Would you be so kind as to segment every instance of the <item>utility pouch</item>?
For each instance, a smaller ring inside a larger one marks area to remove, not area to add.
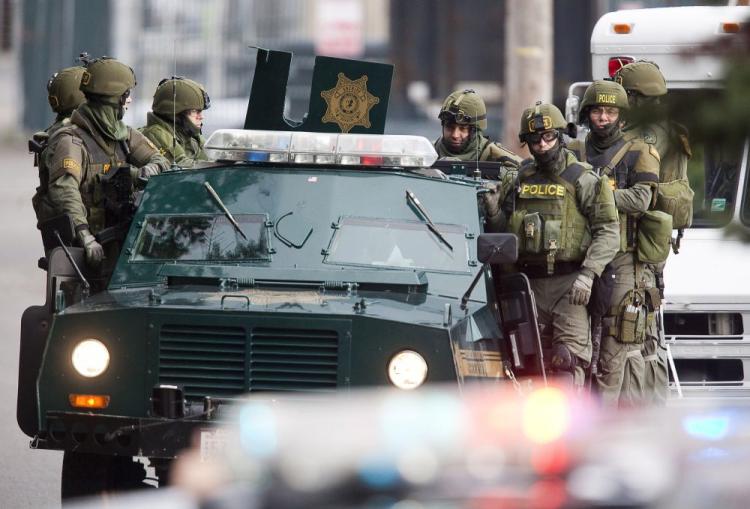
[[[637,236],[637,258],[640,262],[650,264],[658,264],[667,260],[671,247],[672,216],[664,212],[657,210],[651,210],[643,214],[639,220]]]
[[[523,219],[523,226],[522,237],[526,253],[538,254],[543,252],[542,245],[543,236],[542,227],[542,219],[538,211],[530,214],[526,214]]]
[[[658,184],[655,209],[666,213],[672,216],[672,227],[675,229],[681,229],[690,227],[692,223],[693,209],[693,200],[694,192],[690,187],[688,178],[683,178],[664,183]]]
[[[633,343],[642,343],[645,337],[647,317],[646,309],[641,304],[638,299],[634,298],[635,294],[632,290],[626,296],[620,305],[620,311],[618,319],[619,324],[619,328],[618,340],[622,343],[632,344]]]

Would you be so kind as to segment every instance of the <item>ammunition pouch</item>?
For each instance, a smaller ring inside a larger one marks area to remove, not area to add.
[[[690,184],[688,178],[683,178],[659,184],[656,193],[656,202],[655,209],[669,214],[672,218],[672,229],[681,229],[690,227],[692,223],[693,209],[693,201],[694,191],[690,188]]]
[[[614,320],[609,321],[609,334],[615,337],[619,342],[629,344],[639,344],[644,342],[646,332],[648,313],[641,294],[636,290],[631,290],[625,296],[620,303],[616,304],[611,310],[611,318]]]
[[[638,225],[636,254],[639,261],[648,264],[658,264],[667,260],[671,247],[672,216],[664,212],[656,210],[651,210],[643,214],[640,219]]]

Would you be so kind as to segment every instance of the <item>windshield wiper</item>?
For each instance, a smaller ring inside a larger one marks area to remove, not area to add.
[[[444,236],[437,228],[430,218],[430,217],[414,193],[407,189],[406,192],[406,198],[418,211],[422,215],[429,230],[433,232],[452,252],[453,248]]]
[[[249,241],[248,237],[245,234],[241,229],[239,224],[228,209],[219,196],[216,192],[208,182],[204,182],[204,186],[211,196],[216,202],[223,212],[226,217],[238,233],[247,241]]]

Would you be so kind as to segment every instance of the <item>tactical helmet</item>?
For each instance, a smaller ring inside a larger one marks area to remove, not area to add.
[[[472,89],[464,89],[455,91],[446,98],[442,106],[438,117],[441,121],[454,123],[462,125],[469,125],[483,131],[487,128],[487,112],[484,100]]]
[[[47,83],[48,97],[49,104],[54,112],[60,114],[65,114],[71,111],[81,104],[85,99],[84,95],[80,90],[81,78],[85,68],[79,66],[62,69],[54,74]]]
[[[160,81],[153,98],[152,109],[154,113],[161,115],[167,115],[178,114],[185,111],[194,109],[199,110],[204,110],[210,108],[210,99],[204,88],[198,83],[192,80],[181,77],[173,77],[171,78],[166,78]]]
[[[629,104],[627,94],[624,88],[619,84],[613,81],[607,80],[596,80],[586,90],[580,105],[579,120],[579,124],[587,120],[589,107],[604,106],[616,107],[621,110],[625,110],[629,109]]]
[[[121,96],[131,89],[135,87],[137,83],[133,69],[121,62],[113,58],[104,56],[90,62],[83,73],[81,80],[80,90],[86,94],[91,94],[105,96]]]
[[[522,143],[526,143],[526,136],[533,133],[546,131],[552,129],[562,130],[568,127],[563,115],[555,105],[539,101],[532,107],[526,108],[522,114],[519,133],[519,139]]]
[[[615,81],[621,85],[627,92],[634,91],[646,96],[661,96],[667,94],[667,88],[665,79],[658,66],[652,62],[643,60],[628,64],[619,69],[614,76]]]

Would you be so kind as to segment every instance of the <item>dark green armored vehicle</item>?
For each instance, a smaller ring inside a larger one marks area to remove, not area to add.
[[[172,171],[150,178],[124,241],[120,257],[104,291],[86,295],[87,270],[80,247],[58,247],[47,252],[47,303],[27,310],[23,317],[17,420],[34,448],[65,450],[62,478],[63,496],[138,486],[143,481],[144,467],[132,457],[148,457],[161,483],[167,480],[167,464],[200,431],[208,449],[212,446],[211,423],[221,418],[222,406],[248,392],[327,391],[378,385],[414,389],[427,382],[515,382],[514,377],[543,375],[534,307],[524,276],[504,275],[481,262],[506,263],[515,259],[515,237],[483,234],[478,194],[483,191],[482,180],[463,175],[463,168],[453,166],[454,175],[430,167],[437,157],[429,141],[421,137],[268,130],[217,130],[205,147],[215,161],[197,169]]]

